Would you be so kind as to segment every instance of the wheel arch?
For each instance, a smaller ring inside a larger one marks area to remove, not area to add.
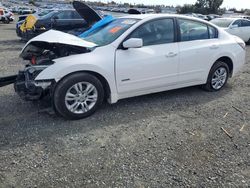
[[[233,61],[230,57],[226,56],[221,56],[223,57],[218,58],[214,63],[212,66],[213,67],[216,62],[221,61],[227,64],[229,68],[229,73],[231,78],[233,74],[234,64],[233,66]]]
[[[59,81],[54,84],[57,85],[61,82],[61,81],[70,76],[77,73],[87,73],[92,75],[96,77],[102,84],[104,89],[105,99],[110,99],[111,95],[111,89],[109,83],[105,77],[99,73],[94,71],[86,70],[82,70],[78,71],[72,72],[62,77]]]

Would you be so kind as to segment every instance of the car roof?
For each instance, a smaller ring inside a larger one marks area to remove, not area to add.
[[[139,14],[135,15],[129,15],[121,17],[120,18],[137,19],[143,20],[145,19],[149,19],[160,18],[165,17],[176,18],[180,18],[196,21],[207,23],[208,23],[208,22],[199,18],[187,16],[186,15],[172,14]]]
[[[245,20],[249,21],[249,19],[238,17],[225,17],[221,18],[216,18],[213,20],[228,20],[232,21],[241,20]]]
[[[229,20],[234,21],[235,20],[242,19],[238,17],[224,17],[222,18],[216,18],[213,20]]]

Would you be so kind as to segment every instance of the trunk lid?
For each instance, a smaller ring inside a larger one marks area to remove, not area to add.
[[[74,9],[78,12],[81,17],[89,24],[87,25],[92,25],[96,22],[100,21],[102,18],[100,14],[89,6],[82,2],[76,1],[74,1],[73,4]]]

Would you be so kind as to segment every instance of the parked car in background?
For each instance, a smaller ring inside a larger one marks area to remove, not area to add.
[[[98,29],[88,33],[83,39],[60,31],[50,30],[32,39],[26,44],[21,53],[21,57],[31,62],[18,74],[15,84],[15,90],[21,97],[27,100],[38,100],[49,94],[52,99],[55,110],[58,114],[68,119],[80,119],[91,115],[97,110],[105,98],[111,103],[115,103],[120,99],[185,87],[196,85],[202,85],[207,91],[219,91],[224,87],[228,79],[236,74],[241,68],[245,62],[245,43],[239,38],[229,34],[215,25],[200,19],[177,15],[156,14],[158,15],[144,14],[140,15],[131,15],[115,19]]]
[[[36,20],[44,16],[53,11],[55,10],[51,9],[40,9],[42,10],[38,10],[35,14],[29,15],[23,15],[19,16],[18,21],[16,24],[16,30],[17,36],[18,36],[22,38],[23,30],[28,30],[33,28],[33,25]],[[22,29],[21,31],[21,27],[23,27]],[[29,17],[28,19],[26,18]],[[31,22],[33,23],[30,23]]]
[[[248,15],[240,15],[236,17],[241,18],[242,18],[250,20],[250,16]]]
[[[12,21],[14,21],[14,17],[13,13],[9,11],[5,8],[0,8],[0,21],[4,22],[2,23],[7,23],[7,24],[11,22]]]
[[[205,15],[199,14],[196,14],[196,17],[202,19],[203,20],[207,20],[208,22],[209,18]]]
[[[8,20],[9,18],[10,22],[14,21],[15,19],[13,12],[12,12],[8,9],[5,8],[4,10],[6,15],[8,15]]]
[[[19,7],[18,12],[19,15],[31,14],[34,13],[34,10],[31,9],[27,7]]]
[[[235,35],[239,37],[246,42],[250,42],[250,20],[246,19],[238,18],[219,18],[211,20],[211,24],[212,23],[222,28],[229,33],[233,35]]]
[[[73,7],[76,9],[66,9],[56,10],[52,11],[45,15],[40,17],[35,15],[29,15],[22,24],[17,26],[16,30],[19,37],[20,37],[24,40],[28,40],[38,35],[51,29],[57,30],[70,33],[75,34],[75,35],[80,34],[84,31],[89,28],[89,26],[98,21],[102,19],[101,15],[97,12],[93,10],[93,9],[82,3],[80,3]]]
[[[208,21],[212,20],[216,18],[221,18],[221,16],[219,15],[213,14],[209,14],[208,16],[207,14]]]

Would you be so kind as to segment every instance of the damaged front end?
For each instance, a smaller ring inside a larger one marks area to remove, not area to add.
[[[73,35],[61,32],[60,31],[50,30],[34,38],[27,43],[23,49],[20,56],[25,60],[30,60],[32,65],[49,65],[53,64],[53,59],[55,59],[68,56],[70,55],[86,53],[91,52],[96,46],[96,44],[89,42],[85,41],[82,39]]]
[[[41,72],[49,66],[27,66],[23,71],[19,71],[16,80],[14,84],[14,88],[16,92],[22,99],[32,101],[41,99],[42,97],[47,95],[48,93],[49,95],[50,88],[51,88],[54,81],[55,80],[47,80],[35,81],[35,79],[38,75]]]
[[[38,100],[50,93],[56,80],[36,80],[37,76],[44,70],[55,63],[53,60],[64,57],[76,54],[88,53],[94,50],[96,46],[95,44],[85,41],[78,37],[58,31],[51,30],[38,36],[29,41],[25,46],[22,51],[20,55],[24,60],[28,60],[29,62],[23,70],[19,71],[18,75],[0,78],[0,87],[14,83],[15,90],[22,99],[27,100]]]

